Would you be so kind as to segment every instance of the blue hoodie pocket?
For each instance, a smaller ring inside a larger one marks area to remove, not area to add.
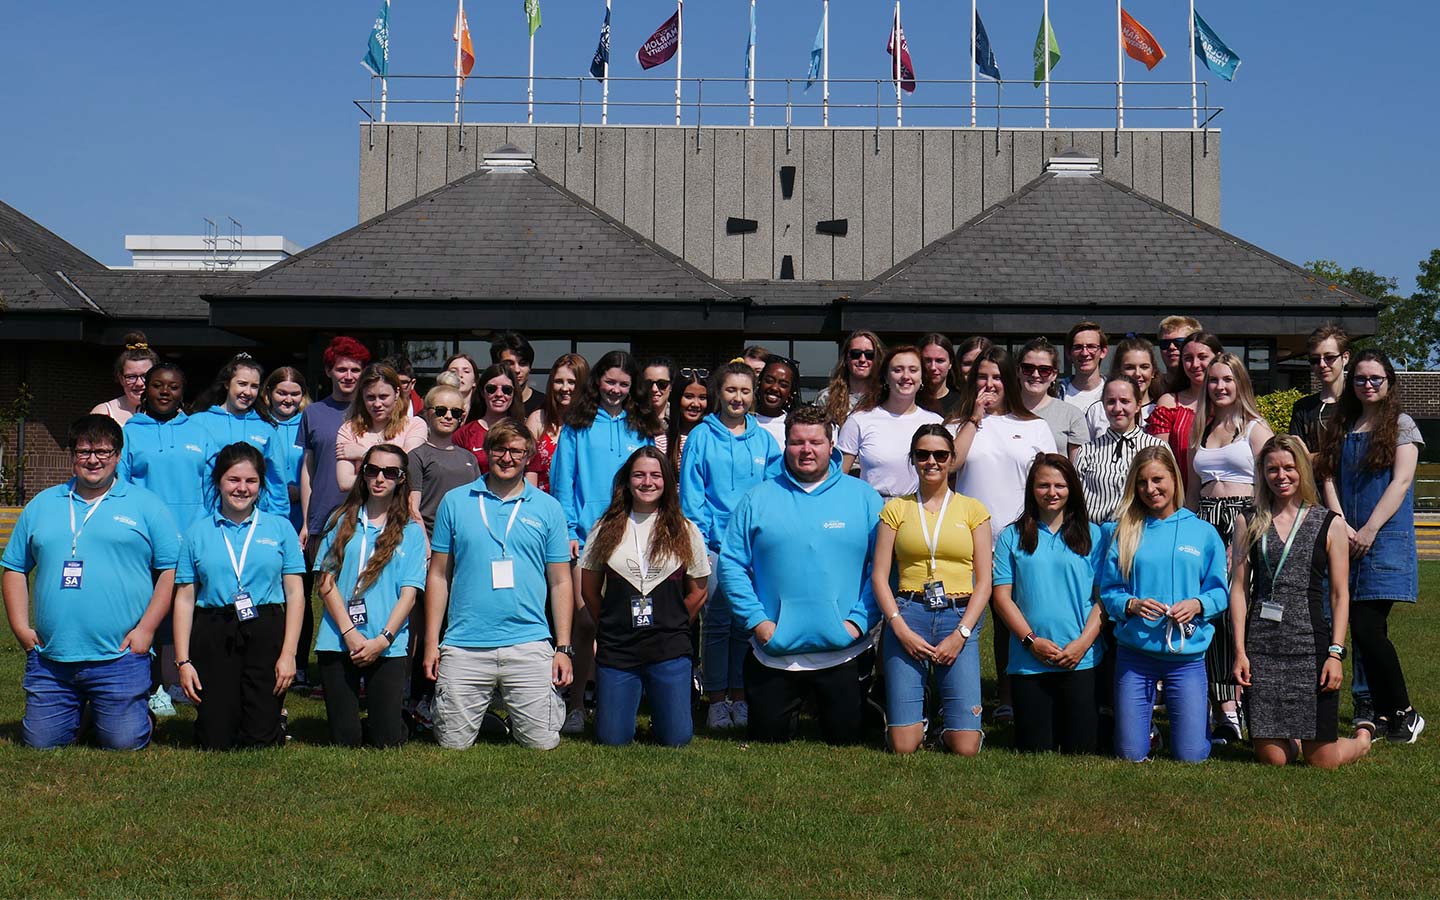
[[[781,611],[775,633],[764,648],[771,655],[838,650],[848,646],[856,641],[845,627],[842,617],[831,601],[826,600],[790,601],[788,611],[786,601],[781,601]]]

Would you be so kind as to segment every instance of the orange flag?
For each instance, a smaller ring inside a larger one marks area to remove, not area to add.
[[[468,24],[463,8],[463,2],[458,8],[453,39],[459,43],[459,51],[457,59],[457,76],[463,78],[469,75],[473,67],[475,60]]]
[[[1122,9],[1121,14],[1121,29],[1126,53],[1132,58],[1145,64],[1148,70],[1152,70],[1165,56],[1163,49],[1147,29]]]

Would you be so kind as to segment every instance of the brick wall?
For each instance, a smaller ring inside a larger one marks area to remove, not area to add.
[[[1433,371],[1423,372],[1407,372],[1398,373],[1398,381],[1404,410],[1417,420],[1440,420],[1440,372]]]
[[[24,381],[31,395],[25,433],[25,486],[28,497],[71,476],[72,465],[64,446],[69,424],[98,403],[113,398],[119,390],[113,379],[113,354],[109,348],[78,347],[68,344],[36,343],[0,355],[0,408],[8,410]],[[17,427],[7,425],[0,433],[6,448],[7,468],[17,447]]]

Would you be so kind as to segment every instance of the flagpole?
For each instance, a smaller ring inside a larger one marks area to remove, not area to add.
[[[604,77],[602,81],[602,117],[601,122],[602,126],[608,124],[609,55],[607,51],[602,67]],[[606,20],[607,28],[610,23],[611,0],[606,0]]]
[[[830,0],[824,0],[824,5],[820,13],[820,23],[825,35],[820,41],[820,124],[827,128],[830,128]]]
[[[971,74],[970,85],[970,126],[974,129],[977,125],[977,63],[976,58],[978,54],[977,45],[977,33],[976,22],[978,15],[977,0],[972,0],[970,23],[970,70]]]
[[[1122,0],[1116,0],[1117,20],[1117,128],[1124,128],[1124,41]]]
[[[677,0],[677,46],[676,59],[677,63],[675,89],[675,123],[678,127],[681,123],[682,83],[683,41],[683,0]]]
[[[529,67],[527,85],[527,124],[533,124],[534,102],[533,80],[534,76],[534,34],[532,30],[529,35]],[[529,26],[527,18],[527,31]]]
[[[902,126],[902,97],[901,64],[903,49],[902,35],[900,31],[901,25],[900,0],[896,0],[895,7],[895,18],[893,34],[893,51],[896,103],[897,128]]]
[[[1189,37],[1189,54],[1191,81],[1192,120],[1192,129],[1198,127],[1198,110],[1196,84],[1197,78],[1195,44],[1195,21],[1194,0],[1189,0],[1190,18],[1188,25]]]
[[[749,71],[748,84],[749,119],[749,124],[752,128],[755,123],[755,69],[756,55],[754,26],[756,9],[756,0],[750,0],[750,19],[752,27],[751,38],[749,42],[749,50],[748,67]]]
[[[1044,62],[1044,127],[1049,128],[1051,123],[1050,118],[1050,62],[1049,58],[1050,26],[1048,16],[1048,0],[1044,0],[1043,13],[1043,47],[1042,51]]]
[[[386,74],[381,75],[380,121],[385,123],[386,119],[387,93],[387,79]],[[385,0],[386,20],[385,70],[388,75],[388,46],[389,38],[388,34],[389,20],[390,0]]]
[[[462,44],[462,34],[460,30],[464,21],[463,0],[457,0],[457,11],[455,39],[455,72],[456,76],[455,87],[455,107],[454,112],[456,125],[460,122],[462,80],[461,74],[462,70],[461,52]]]

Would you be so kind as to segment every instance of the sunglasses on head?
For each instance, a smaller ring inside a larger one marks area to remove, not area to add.
[[[397,482],[403,480],[405,475],[404,470],[397,466],[379,466],[368,463],[364,465],[362,470],[365,477],[371,479],[381,476],[385,477],[388,481]]]
[[[952,451],[947,449],[932,450],[926,449],[917,449],[912,454],[913,458],[916,463],[923,463],[932,459],[937,463],[943,464],[948,463],[952,455]]]
[[[514,386],[503,384],[491,381],[484,386],[484,391],[488,396],[498,392],[506,396],[511,396],[514,392]]]
[[[706,380],[710,377],[710,370],[703,368],[692,368],[687,367],[679,369],[679,377],[683,380],[689,380],[693,379]]]
[[[857,349],[851,349],[846,352],[849,360],[858,360],[862,359],[869,360],[874,360],[876,356],[876,351],[872,349],[871,350]]]
[[[442,418],[446,417],[456,419],[461,419],[465,414],[466,410],[459,407],[436,406],[431,408],[432,414],[438,418]]]

